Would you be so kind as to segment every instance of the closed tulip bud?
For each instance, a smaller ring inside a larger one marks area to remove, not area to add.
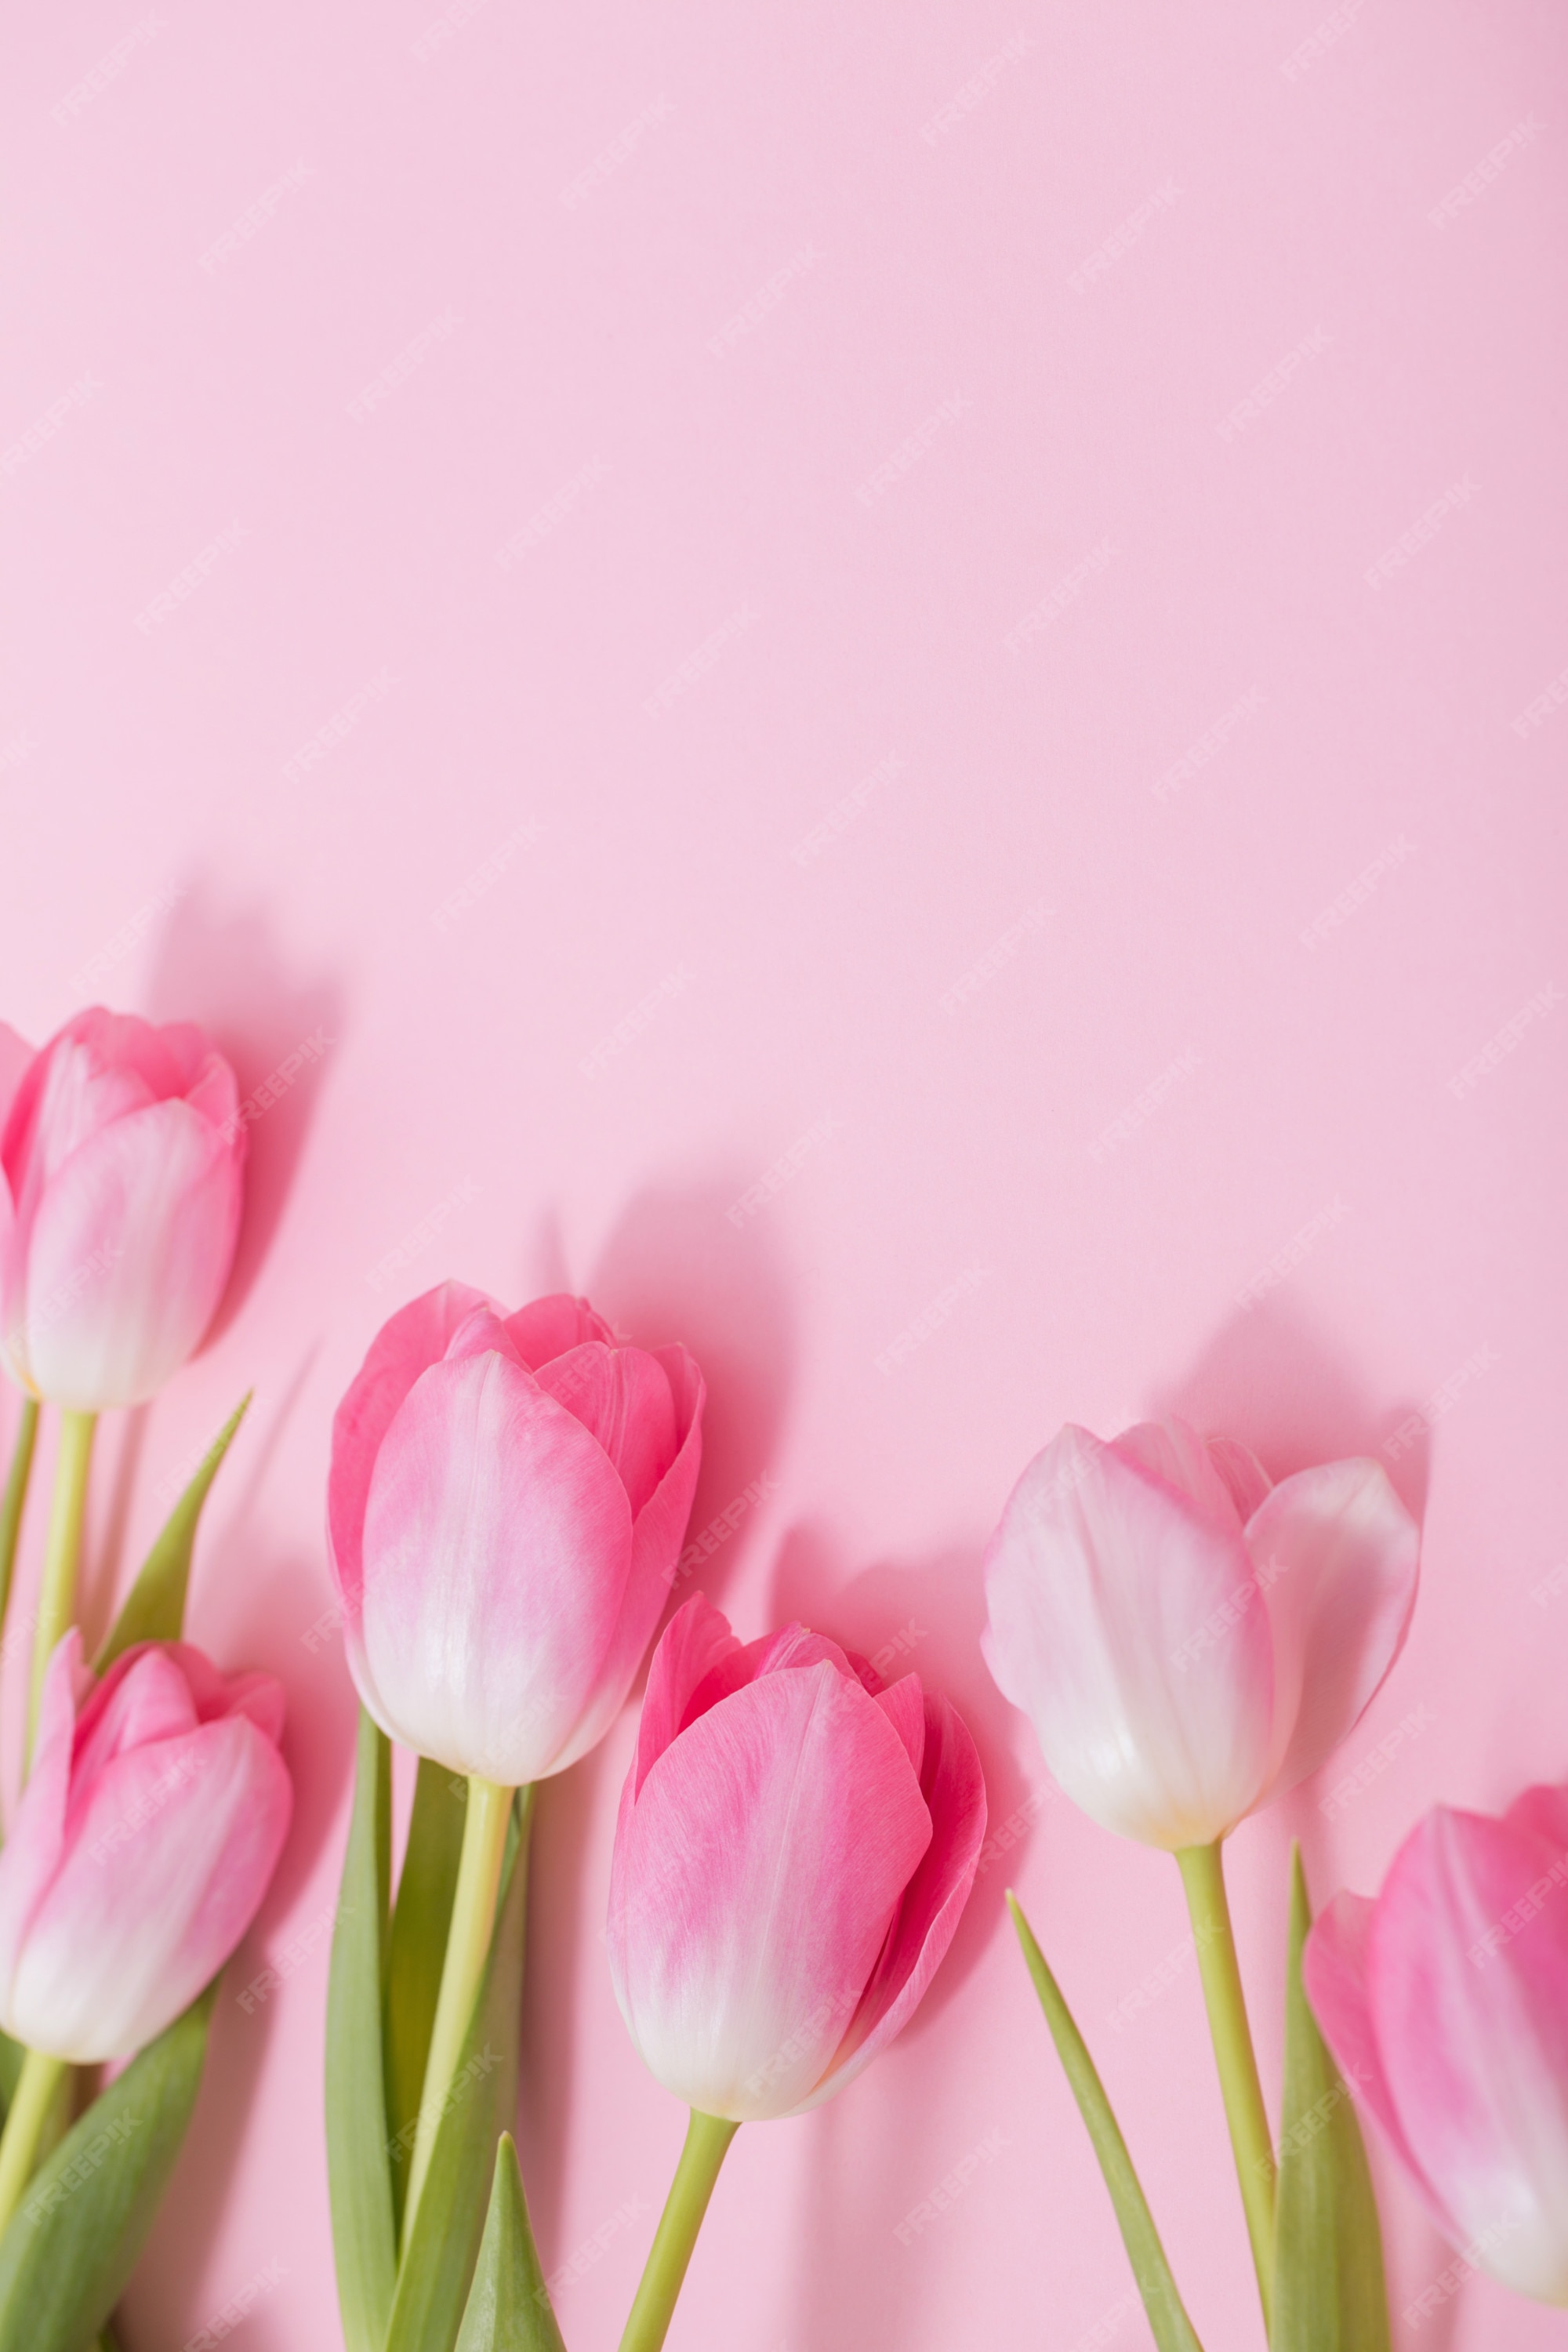
[[[1305,1470],[1272,1486],[1253,1456],[1229,1441],[1205,1441],[1177,1419],[1133,1427],[1109,1444],[1070,1425],[1026,1468],[986,1552],[986,1661],[1002,1692],[1031,1717],[1046,1761],[1063,1790],[1094,1820],[1121,1833],[1169,1851],[1211,1844],[1252,1811],[1312,1774],[1355,1724],[1387,1675],[1405,1636],[1417,1581],[1418,1531],[1379,1465],[1352,1459]]]
[[[670,1621],[651,1663],[635,1757],[621,1800],[613,1857],[607,1944],[616,1997],[642,2060],[663,2084],[705,2116],[740,2121],[800,2113],[840,2090],[893,2039],[915,2010],[951,1941],[973,1880],[984,1830],[986,1796],[973,1741],[953,1708],[910,1674],[890,1686],[826,1638],[795,1625],[742,1648],[721,1615],[699,1595]]]
[[[584,1300],[544,1297],[510,1317],[482,1293],[448,1282],[394,1315],[377,1337],[334,1418],[329,1501],[330,1542],[351,1670],[366,1710],[392,1738],[458,1771],[512,1788],[563,1770],[599,1741],[626,1697],[669,1591],[699,1468],[704,1384],[693,1359],[679,1345],[650,1352],[622,1343]]]
[[[232,1068],[193,1024],[153,1025],[97,1008],[78,1014],[23,1070],[0,1132],[0,1358],[26,1391],[86,1413],[148,1400],[197,1347],[228,1279],[238,1229],[246,1140]]]
[[[205,1987],[234,1951],[261,1903],[288,1830],[291,1781],[277,1748],[284,1709],[281,1685],[260,1673],[226,1679],[195,1647],[183,1643],[145,1643],[126,1652],[96,1685],[82,1669],[80,1634],[73,1628],[54,1651],[46,1681],[37,1755],[0,1859],[0,2027],[34,2051],[82,2065],[129,2056],[163,2032]]]
[[[1436,1807],[1405,1841],[1374,1902],[1341,1893],[1318,1919],[1307,1942],[1303,1972],[1308,1997],[1342,2073],[1381,2126],[1440,2229],[1470,2261],[1515,2291],[1553,2305],[1568,2305],[1568,1789],[1532,1788],[1500,1819]]]

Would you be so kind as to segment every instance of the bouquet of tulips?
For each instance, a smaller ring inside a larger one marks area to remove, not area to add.
[[[950,1945],[986,1845],[986,1795],[973,1740],[947,1699],[796,1623],[742,1641],[700,1593],[668,1614],[700,1466],[705,1384],[685,1348],[631,1345],[582,1298],[555,1295],[510,1313],[484,1293],[447,1281],[390,1317],[336,1412],[327,1504],[328,1552],[361,1727],[328,1992],[325,2127],[342,2338],[350,2352],[562,2352],[514,2145],[531,1826],[550,1782],[605,1738],[650,1659],[614,1839],[605,1950],[617,2002],[643,2063],[691,2113],[683,2151],[622,2338],[623,2352],[662,2345],[726,2151],[741,2124],[795,2116],[848,2087],[911,2016]],[[1377,1464],[1345,1460],[1272,1482],[1246,1448],[1167,1420],[1103,1442],[1069,1426],[1024,1471],[985,1556],[986,1661],[1064,1791],[1102,1826],[1175,1855],[1184,1887],[1268,2340],[1277,2352],[1374,2352],[1391,2341],[1379,2226],[1356,2108],[1371,2113],[1457,2254],[1411,2312],[1436,2310],[1476,2264],[1529,2295],[1568,2302],[1568,1790],[1532,1790],[1500,1822],[1436,1810],[1407,1839],[1375,1904],[1341,1894],[1314,1925],[1298,1856],[1282,1965],[1286,2063],[1277,2132],[1260,2086],[1226,1896],[1222,1845],[1240,1820],[1317,1773],[1370,1705],[1403,1646],[1417,1590],[1417,1528]],[[41,1401],[58,1409],[54,1489],[39,1584],[22,1781],[0,1860],[0,2352],[86,2352],[103,2344],[192,2113],[216,1979],[260,1902],[289,1824],[279,1687],[265,1675],[225,1673],[183,1639],[185,1592],[201,1506],[240,1416],[230,1418],[170,1518],[89,1668],[76,1618],[76,1578],[96,1415],[151,1397],[200,1341],[226,1283],[237,1226],[246,1131],[232,1071],[197,1032],[90,1011],[35,1055],[0,1032],[0,1353],[23,1395],[0,1519],[0,1611],[8,1597]],[[1025,1962],[1089,2132],[1160,2352],[1200,2344],[1096,2067],[1029,1925],[1012,1905]],[[396,1886],[390,1830],[393,1741],[420,1759]]]

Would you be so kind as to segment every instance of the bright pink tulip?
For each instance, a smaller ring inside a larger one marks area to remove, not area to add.
[[[510,1316],[480,1292],[447,1282],[394,1315],[377,1337],[334,1419],[328,1527],[351,1671],[368,1712],[393,1738],[457,1770],[514,1787],[562,1771],[598,1742],[625,1702],[668,1592],[699,1470],[704,1385],[695,1362],[679,1345],[650,1352],[621,1343],[584,1300],[555,1295]]]
[[[1479,2265],[1512,2289],[1555,2305],[1568,2304],[1568,1789],[1539,1787],[1527,1791],[1501,1820],[1436,1807],[1405,1841],[1375,1902],[1341,1893],[1315,1924],[1307,1944],[1303,1972],[1310,2000],[1336,2060],[1398,2153],[1440,2229]]]
[[[82,1669],[80,1633],[73,1628],[54,1650],[45,1684],[36,1758],[0,1861],[0,2027],[30,2048],[80,2064],[129,2056],[169,2025],[228,1959],[254,1916],[272,1874],[290,1821],[291,1783],[278,1749],[285,1702],[280,1684],[263,1673],[226,1678],[188,1643],[145,1643],[126,1652],[95,1685]]]
[[[1216,1841],[1245,1815],[1313,1773],[1360,1717],[1392,1666],[1406,1633],[1417,1580],[1418,1530],[1379,1465],[1352,1459],[1301,1471],[1273,1487],[1252,1455],[1231,1441],[1205,1441],[1175,1419],[1134,1426],[1109,1444],[1069,1424],[1030,1465],[1015,1488],[984,1559],[989,1622],[982,1647],[998,1687],[1031,1717],[1047,1765],[1066,1793],[1103,1826],[1171,1852]]]
[[[14,1091],[0,1139],[0,1357],[27,1391],[79,1412],[135,1403],[152,1396],[199,1344],[227,1281],[238,1228],[246,1139],[232,1068],[193,1024],[153,1025],[97,1008],[78,1014],[29,1063]]]
[[[664,2085],[702,2113],[740,2121],[798,2113],[837,2093],[895,2037],[915,2010],[952,1939],[975,1874],[987,1811],[980,1764],[967,1728],[944,1697],[923,1691],[913,1673],[887,1688],[869,1666],[798,1624],[742,1648],[721,1614],[698,1595],[667,1627],[650,1666],[635,1759],[622,1796],[613,1858],[607,1943],[616,1998],[643,2061]]]

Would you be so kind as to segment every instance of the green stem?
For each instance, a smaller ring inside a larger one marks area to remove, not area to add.
[[[64,2061],[28,2049],[25,2056],[0,2141],[0,2233],[4,2232],[14,2213],[32,2172],[38,2139],[67,2064]]]
[[[61,1415],[50,1516],[36,1627],[26,1743],[26,1760],[30,1762],[46,1672],[54,1649],[74,1621],[77,1579],[89,1473],[97,1414],[66,1409]]]
[[[1267,2329],[1271,2326],[1276,2163],[1247,2019],[1224,1880],[1220,1841],[1183,1850],[1176,1853],[1189,1909],[1207,2013]]]
[[[39,1406],[37,1399],[24,1395],[3,1497],[0,1501],[0,1626],[4,1622],[9,1594],[21,1520],[28,1486],[36,1440]]]
[[[420,2103],[404,2219],[403,2243],[408,2245],[445,2102],[455,2074],[489,1955],[513,1791],[475,1775],[469,1777],[468,1804],[452,1913]],[[521,1853],[516,1866],[527,1866]]]
[[[660,2352],[720,2168],[739,2124],[693,2109],[682,2152],[621,2343],[620,2352]]]

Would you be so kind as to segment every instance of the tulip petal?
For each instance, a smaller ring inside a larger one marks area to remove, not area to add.
[[[506,1331],[522,1363],[536,1372],[548,1362],[587,1340],[613,1343],[616,1336],[608,1323],[593,1309],[586,1299],[565,1294],[554,1294],[531,1302],[506,1319]]]
[[[8,1024],[0,1020],[0,1136],[4,1135],[10,1108],[27,1066],[34,1057],[34,1049]]]
[[[1341,2072],[1376,2122],[1417,2185],[1444,2230],[1453,2235],[1456,2225],[1417,2161],[1402,2126],[1384,2067],[1371,2002],[1367,1970],[1375,1906],[1367,1899],[1342,1890],[1314,1920],[1303,1950],[1302,1979],[1313,2015]]]
[[[1273,1643],[1275,1713],[1267,1794],[1281,1795],[1318,1769],[1354,1726],[1391,1669],[1406,1635],[1416,1591],[1419,1531],[1380,1466],[1370,1460],[1353,1459],[1303,1470],[1276,1486],[1247,1523],[1247,1543],[1264,1598]]]
[[[788,2112],[818,2083],[858,2004],[909,1881],[931,1839],[931,1818],[899,1736],[868,1695],[827,1663],[757,1680],[700,1716],[653,1765],[634,1803],[623,1801],[612,1880],[609,1950],[616,1996],[639,2052],[657,2078],[700,2111],[741,2120]]]
[[[173,2021],[227,1959],[253,1917],[284,1842],[292,1802],[289,1776],[275,1748],[247,1719],[239,1716],[118,1757],[89,1787],[69,1854],[33,1916],[11,1991],[10,2009],[26,2024],[30,2045],[78,2063],[127,2056]]]
[[[651,1496],[678,1451],[675,1408],[667,1374],[658,1360],[641,1349],[589,1341],[546,1363],[536,1374],[541,1388],[558,1402],[595,1436],[621,1475],[635,1518]]]
[[[1173,1488],[1196,1508],[1203,1517],[1229,1530],[1239,1531],[1242,1525],[1231,1486],[1215,1459],[1212,1449],[1187,1423],[1173,1416],[1161,1422],[1135,1424],[1110,1442],[1109,1452]]]
[[[63,1404],[85,1410],[134,1403],[153,1394],[201,1341],[227,1279],[239,1220],[241,1181],[237,1154],[183,1102],[169,1100],[131,1112],[88,1139],[58,1167],[38,1202],[26,1238],[26,1344],[30,1375],[38,1391]]]
[[[333,1420],[328,1492],[328,1528],[331,1562],[339,1594],[352,1620],[358,1617],[363,1580],[363,1533],[365,1505],[377,1453],[391,1422],[419,1375],[443,1358],[454,1333],[472,1310],[493,1304],[482,1294],[455,1281],[433,1288],[394,1314],[378,1332],[361,1368],[340,1403]]]
[[[918,1780],[921,1776],[926,1733],[926,1710],[919,1676],[912,1672],[874,1696],[874,1700],[899,1733]]]
[[[701,1458],[701,1421],[706,1389],[699,1368],[684,1348],[677,1346],[655,1351],[674,1401],[679,1449],[658,1486],[635,1519],[630,1566],[614,1635],[602,1664],[598,1688],[552,1769],[560,1771],[586,1753],[602,1738],[624,1705],[668,1597],[689,1520]]]
[[[148,1643],[124,1653],[92,1694],[77,1724],[72,1770],[79,1790],[101,1773],[121,1753],[188,1734],[197,1728],[198,1717],[188,1682],[177,1660],[163,1644]]]
[[[75,1728],[75,1686],[82,1673],[80,1632],[73,1627],[64,1635],[50,1657],[42,1689],[34,1758],[23,1803],[19,1804],[7,1839],[0,1853],[0,2026],[14,2031],[13,1990],[20,1955],[39,1905],[58,1867],[64,1846]]]
[[[1257,1800],[1268,1759],[1273,1691],[1268,1624],[1241,1533],[1203,1515],[1182,1493],[1084,1431],[1069,1426],[1031,1463],[1015,1489],[984,1559],[989,1622],[981,1646],[1003,1694],[1030,1714],[1047,1765],[1068,1796],[1102,1825],[1166,1850],[1211,1842],[1227,1832]]]
[[[1255,1455],[1241,1443],[1223,1436],[1210,1436],[1204,1441],[1215,1469],[1225,1483],[1244,1527],[1270,1490],[1272,1482]]]
[[[345,1627],[349,1659],[367,1709],[390,1735],[450,1768],[514,1787],[562,1768],[563,1748],[603,1685],[606,1659],[616,1643],[634,1544],[626,1491],[600,1445],[568,1412],[542,1392],[532,1373],[498,1352],[431,1366],[419,1376],[399,1407],[375,1458],[364,1515],[364,1581],[359,1617]]]
[[[641,1710],[636,1755],[628,1785],[634,1797],[639,1792],[649,1769],[667,1749],[681,1728],[691,1696],[721,1659],[741,1654],[741,1647],[722,1613],[699,1594],[685,1602],[671,1619],[654,1650]]]
[[[841,2090],[897,2036],[919,2005],[951,1943],[976,1874],[988,1816],[980,1758],[966,1726],[943,1696],[925,1694],[921,1788],[932,1825],[932,1838],[904,1893],[899,1914],[855,2015],[826,2075],[796,2111],[815,2105]]]
[[[1437,2184],[1458,2242],[1476,2241],[1476,2260],[1515,2290],[1554,2303],[1568,2301],[1568,1854],[1526,1830],[1438,1807],[1417,1827],[1396,1857],[1373,1916],[1367,1971],[1373,2019],[1406,2141],[1422,2155],[1418,2180]]]

